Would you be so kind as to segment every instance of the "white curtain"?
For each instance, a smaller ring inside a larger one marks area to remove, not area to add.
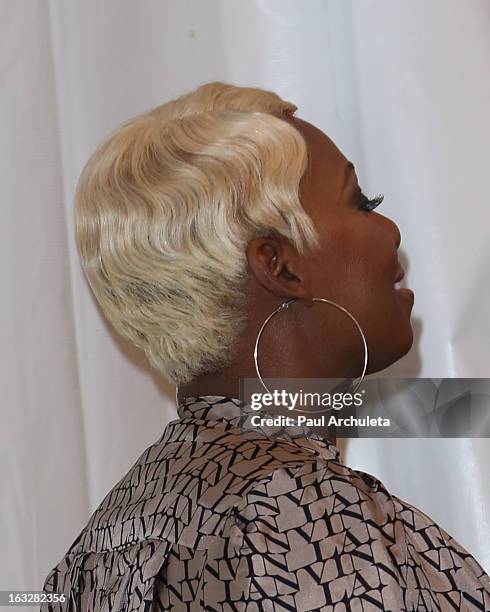
[[[266,87],[299,105],[298,115],[325,130],[355,164],[361,185],[368,194],[385,193],[384,212],[398,223],[402,233],[401,259],[416,297],[413,317],[416,339],[412,351],[384,374],[417,377],[489,377],[489,270],[490,262],[488,189],[490,125],[490,3],[486,0],[307,0],[124,0],[100,2],[96,0],[4,0],[0,4],[1,206],[0,239],[2,278],[0,361],[2,428],[0,475],[2,479],[0,589],[40,589],[45,575],[60,559],[104,495],[175,416],[174,390],[145,363],[144,355],[119,338],[100,314],[81,271],[73,232],[73,190],[81,167],[100,140],[121,121],[210,80]],[[420,507],[472,552],[488,571],[490,567],[490,484],[486,469],[490,459],[487,439],[401,440],[346,440],[346,463],[377,475],[392,492]]]

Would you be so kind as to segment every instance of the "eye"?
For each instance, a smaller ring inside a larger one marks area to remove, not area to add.
[[[380,194],[371,199],[367,198],[361,191],[361,201],[358,208],[363,211],[370,212],[375,208],[381,204],[384,198],[384,194]]]

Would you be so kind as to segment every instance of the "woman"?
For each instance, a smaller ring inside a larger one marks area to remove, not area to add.
[[[301,435],[286,426],[269,434],[240,428],[239,380],[257,377],[253,349],[262,324],[286,299],[295,298],[307,307],[285,312],[279,332],[264,334],[260,360],[262,376],[290,378],[355,377],[362,371],[363,354],[356,326],[337,309],[311,300],[320,296],[339,304],[359,322],[369,349],[368,374],[382,370],[406,354],[414,341],[410,321],[414,295],[393,285],[404,274],[398,262],[399,230],[391,220],[372,210],[383,198],[366,199],[359,187],[353,166],[321,130],[293,115],[297,107],[271,92],[213,82],[123,124],[96,150],[81,174],[76,195],[76,239],[85,272],[98,302],[116,329],[144,350],[152,365],[178,386],[178,416],[105,498],[60,563],[48,575],[43,589],[68,595],[61,609],[72,610],[490,610],[489,578],[473,557],[422,512],[388,492],[378,479],[343,465],[334,438]]]

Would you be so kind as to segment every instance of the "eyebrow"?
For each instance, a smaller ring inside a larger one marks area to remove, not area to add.
[[[352,169],[353,170],[355,171],[355,167],[353,163],[349,161],[345,164],[344,169],[344,178],[343,187],[345,187],[345,183],[346,184],[349,177],[349,173]]]
[[[355,167],[353,163],[349,161],[348,160],[344,167],[344,177],[340,193],[340,197],[341,197],[346,187],[350,175],[350,171],[355,171]]]
[[[339,194],[338,199],[338,205],[340,205],[343,200],[343,196],[351,171],[355,171],[355,167],[353,163],[351,161],[347,161],[345,165],[344,166],[344,175],[343,180]]]

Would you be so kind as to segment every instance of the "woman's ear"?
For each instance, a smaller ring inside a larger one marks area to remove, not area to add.
[[[259,283],[268,291],[280,297],[290,297],[305,298],[307,293],[304,281],[304,276],[301,270],[301,259],[293,247],[281,239],[274,236],[263,236],[252,239],[247,247],[246,254],[249,268]]]

